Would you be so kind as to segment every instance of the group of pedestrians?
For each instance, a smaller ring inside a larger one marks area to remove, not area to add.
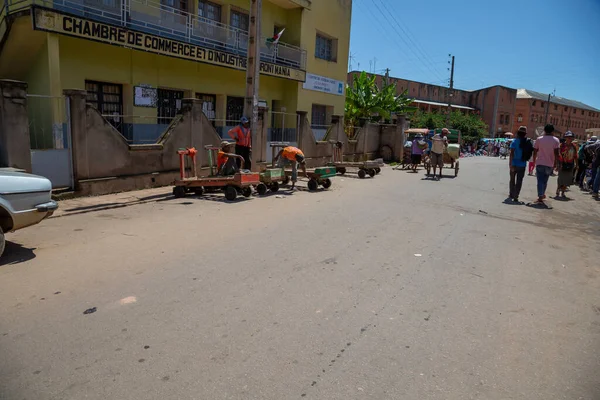
[[[588,185],[592,187],[592,195],[597,199],[600,186],[600,142],[594,137],[578,147],[574,140],[574,134],[568,130],[565,134],[562,141],[554,135],[554,127],[551,123],[544,126],[544,135],[533,141],[527,137],[527,128],[523,126],[519,127],[516,139],[511,143],[509,157],[510,174],[509,197],[513,201],[518,203],[527,164],[529,160],[529,174],[532,174],[534,165],[537,182],[537,196],[536,204],[544,205],[549,178],[557,173],[557,182],[556,197],[565,197],[565,193],[574,182],[579,183],[582,189],[586,189]],[[588,180],[586,171],[590,171]]]

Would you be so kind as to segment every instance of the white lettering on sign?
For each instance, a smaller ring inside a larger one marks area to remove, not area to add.
[[[337,80],[326,77],[321,76],[308,73],[306,75],[306,80],[303,84],[303,88],[307,90],[312,90],[341,96],[345,95],[344,94],[345,83]]]

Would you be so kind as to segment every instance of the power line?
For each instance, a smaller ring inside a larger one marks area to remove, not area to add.
[[[435,67],[431,61],[428,55],[421,47],[416,41],[411,38],[412,34],[407,25],[406,31],[398,21],[399,17],[395,16],[387,7],[386,3],[381,0],[379,0],[383,7],[393,18],[395,23],[419,52],[422,55],[423,59],[429,63],[429,66],[427,66],[439,79],[441,78],[439,74],[435,69]],[[428,67],[433,66],[433,70]]]
[[[377,23],[378,19],[375,16],[372,11],[368,6],[364,5],[370,15],[372,16],[374,24],[379,28],[377,29],[383,30],[383,29],[379,23]],[[382,15],[389,21],[387,17],[375,3],[373,3]],[[427,73],[422,69],[420,65],[416,64],[417,68],[425,75],[427,75]],[[404,42],[404,39],[399,35],[397,30],[392,26],[396,32],[396,33]],[[388,36],[386,32],[383,32],[384,36]],[[361,4],[361,3],[357,1],[357,4]],[[418,59],[418,55],[414,54],[416,55]]]

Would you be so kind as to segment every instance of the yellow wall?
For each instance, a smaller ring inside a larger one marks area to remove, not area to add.
[[[328,0],[326,1],[313,1],[311,10],[304,9],[302,19],[301,47],[307,50],[307,72],[346,82],[347,76],[350,36],[350,25],[352,5],[352,0]],[[298,109],[309,112],[309,119],[312,104],[333,105],[333,113],[337,115],[343,115],[344,109],[345,97],[319,92],[301,89],[303,84],[299,84],[298,97]],[[337,40],[337,62],[330,62],[314,57],[317,31]]]
[[[245,97],[245,72],[134,50],[63,36],[60,39],[61,69],[61,80],[63,88],[85,88],[85,80],[124,84],[124,111],[126,115],[147,116],[156,116],[156,109],[144,107],[133,107],[133,86],[145,84],[155,87],[183,90],[188,97],[193,97],[195,93],[222,95],[217,100],[217,119],[224,119],[226,96]],[[259,96],[270,104],[272,100],[281,100],[289,110],[295,109],[293,99],[289,95],[288,90],[283,90],[287,82],[280,78],[261,76]]]
[[[157,87],[183,90],[190,98],[197,92],[217,95],[217,118],[224,119],[226,95],[243,97],[245,93],[245,72],[148,53],[66,36],[48,35],[42,32],[31,30],[31,17],[20,17],[24,29],[9,34],[25,45],[14,47],[22,50],[8,53],[6,45],[1,55],[0,70],[1,78],[27,79],[30,93],[58,95],[61,89],[85,88],[85,79],[123,84],[124,113],[130,115],[156,116],[156,109],[133,106],[133,85],[146,84]],[[287,28],[280,41],[300,46],[307,50],[307,72],[346,82],[350,32],[351,0],[314,0],[310,10],[301,8],[285,9],[263,0],[262,37],[271,37],[275,25]],[[306,111],[309,118],[312,104],[323,104],[331,107],[334,114],[343,115],[344,97],[302,89],[302,83],[263,75],[260,82],[259,97],[271,106],[273,100],[279,100],[278,106],[285,107],[287,112]],[[314,58],[315,40],[317,31],[337,39],[337,62],[329,62]],[[231,9],[249,10],[249,0],[214,0],[222,5],[222,22],[229,25]],[[197,1],[192,1],[189,11],[197,15]],[[19,75],[1,73],[8,70],[9,65],[13,71],[19,71]],[[48,53],[48,37],[55,38],[50,41],[52,55]],[[35,49],[26,43],[38,43],[39,48]],[[44,45],[39,45],[42,36]]]

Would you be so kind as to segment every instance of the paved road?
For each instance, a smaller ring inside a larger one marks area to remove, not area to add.
[[[554,201],[552,211],[504,204],[507,188],[506,160],[479,158],[464,160],[459,177],[438,182],[423,180],[423,176],[387,168],[374,179],[338,178],[329,192],[296,194],[225,204],[218,197],[170,199],[150,204],[48,220],[36,228],[13,233],[0,273],[0,399],[201,399],[214,400],[227,399],[600,399],[600,267],[599,258],[600,204],[574,190],[571,202]],[[534,178],[527,178],[523,198],[533,198]],[[97,312],[84,316],[83,311],[96,306]]]

